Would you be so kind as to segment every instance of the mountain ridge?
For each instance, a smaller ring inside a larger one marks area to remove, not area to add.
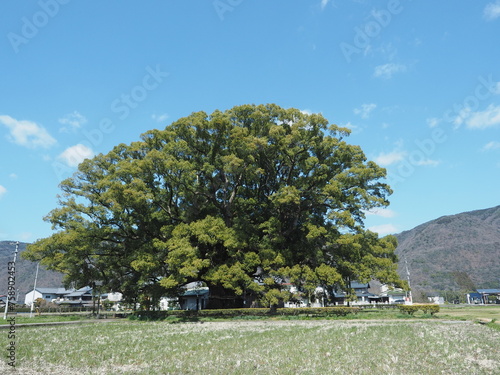
[[[19,247],[16,262],[16,273],[15,286],[18,291],[18,303],[24,303],[24,298],[25,294],[32,290],[34,285],[37,263],[23,259],[20,254],[26,250],[27,243],[19,242]],[[0,241],[0,295],[4,295],[7,293],[8,277],[7,267],[9,262],[13,262],[16,243],[18,241]],[[37,281],[37,287],[62,287],[62,282],[63,274],[56,272],[47,270],[42,266],[40,266]]]
[[[451,290],[455,291],[478,288],[499,287],[500,269],[500,206],[490,208],[470,211],[457,214],[443,216],[419,225],[412,229],[395,235],[399,241],[396,253],[400,257],[399,272],[402,277],[406,278],[405,259],[410,271],[410,280],[412,288],[427,292],[439,290]]]

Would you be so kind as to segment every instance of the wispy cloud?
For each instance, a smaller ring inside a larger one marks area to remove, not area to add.
[[[58,156],[58,159],[63,161],[70,167],[76,167],[84,160],[88,158],[93,158],[94,154],[93,150],[86,146],[82,144],[78,144],[68,148]]]
[[[392,218],[396,216],[397,216],[396,212],[390,209],[373,209],[375,210],[366,211],[366,214],[380,217],[385,218]]]
[[[342,127],[351,130],[351,133],[354,134],[360,133],[362,131],[360,127],[356,125],[351,123],[352,122],[348,122],[344,124],[339,125]]]
[[[377,233],[382,236],[385,235],[397,233],[398,231],[397,227],[392,224],[385,224],[381,225],[378,225],[370,227],[367,229],[373,232]]]
[[[61,130],[59,131],[67,133],[71,131],[74,131],[78,129],[87,122],[87,119],[83,115],[76,111],[74,111],[71,113],[66,115],[58,120],[60,124],[65,125],[59,129]]]
[[[496,105],[490,104],[486,110],[474,112],[464,113],[466,125],[469,129],[484,129],[500,125],[500,105]]]
[[[4,186],[0,185],[0,199],[7,191],[7,190]]]
[[[321,8],[322,10],[327,6],[330,1],[331,0],[321,0]]]
[[[6,115],[0,115],[0,123],[4,124],[10,131],[8,138],[13,143],[30,148],[49,148],[57,143],[56,139],[53,138],[43,126],[39,125],[34,122],[25,120],[18,120]]]
[[[368,119],[371,113],[377,106],[377,105],[373,103],[368,103],[370,104],[362,104],[360,108],[356,108],[352,111],[357,115],[358,115],[363,119]]]
[[[166,113],[162,113],[164,114],[156,115],[158,114],[154,114],[150,117],[155,121],[158,122],[162,122],[166,121],[169,117],[170,116]]]
[[[378,78],[391,79],[394,74],[402,72],[405,72],[407,68],[405,65],[401,64],[392,63],[389,63],[381,65],[375,67],[374,73],[374,77]]]
[[[497,2],[487,4],[485,8],[484,9],[483,14],[485,18],[486,19],[490,21],[500,17],[500,0],[495,1]]]
[[[404,151],[393,151],[389,153],[382,153],[377,156],[374,161],[379,165],[382,166],[388,166],[396,163],[401,161],[405,158],[406,154]]]
[[[483,146],[482,150],[485,151],[495,150],[500,149],[500,142],[496,141],[492,141]]]

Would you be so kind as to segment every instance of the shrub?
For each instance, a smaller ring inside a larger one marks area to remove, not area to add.
[[[360,311],[360,309],[356,307],[323,307],[319,308],[283,308],[277,309],[277,315],[290,315],[294,316],[299,315],[305,315],[317,317],[326,316],[345,316],[349,314],[354,314]]]
[[[440,310],[439,305],[433,304],[414,304],[412,305],[399,305],[399,308],[402,313],[406,313],[410,315],[415,315],[413,314],[419,310],[420,310],[425,314],[429,314],[434,315],[434,314],[439,312]]]
[[[417,305],[399,305],[399,309],[402,313],[406,313],[410,315],[412,315],[419,310],[419,306]]]
[[[420,305],[420,309],[426,314],[429,314],[434,315],[434,314],[439,312],[440,310],[440,309],[439,305],[435,304],[427,304],[423,305]]]
[[[251,316],[256,317],[265,317],[273,315],[285,316],[294,316],[305,315],[311,317],[345,316],[349,314],[355,314],[361,310],[355,307],[324,307],[322,308],[278,308],[274,314],[272,314],[270,309],[266,308],[251,308],[229,309],[209,309],[196,311],[192,310],[147,311],[139,311],[134,313],[130,318],[136,320],[163,320],[172,316],[183,319],[194,319],[206,317],[219,318],[234,318]]]

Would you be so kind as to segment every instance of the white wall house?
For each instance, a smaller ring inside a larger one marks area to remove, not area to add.
[[[438,295],[428,295],[427,297],[429,302],[431,303],[438,304],[444,304],[445,302],[444,297],[442,297]]]
[[[42,298],[48,302],[52,302],[54,300],[58,301],[64,299],[64,297],[72,292],[72,290],[67,290],[64,288],[37,288],[34,290],[32,290],[26,294],[24,304],[30,306],[35,299]]]
[[[39,298],[41,298],[48,302],[53,302],[59,305],[92,305],[92,301],[93,297],[91,288],[87,286],[76,290],[74,289],[68,290],[64,288],[37,288],[27,293],[25,297],[24,304],[29,306]]]
[[[122,293],[118,292],[109,292],[111,293],[107,293],[107,299],[112,302],[121,302],[123,297]]]

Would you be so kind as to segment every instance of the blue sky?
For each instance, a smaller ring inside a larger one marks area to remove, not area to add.
[[[450,2],[394,0],[375,1],[351,0],[270,1],[256,0],[160,1],[108,1],[41,0],[20,2],[2,1],[0,10],[0,240],[32,241],[52,234],[51,227],[41,218],[57,206],[58,183],[75,171],[79,160],[100,153],[107,153],[115,144],[135,142],[143,131],[164,126],[195,111],[226,110],[236,105],[270,103],[322,114],[332,123],[351,128],[350,143],[360,145],[370,159],[387,168],[393,192],[389,209],[367,214],[366,226],[383,235],[402,231],[441,216],[500,205],[500,0],[465,0]]]

